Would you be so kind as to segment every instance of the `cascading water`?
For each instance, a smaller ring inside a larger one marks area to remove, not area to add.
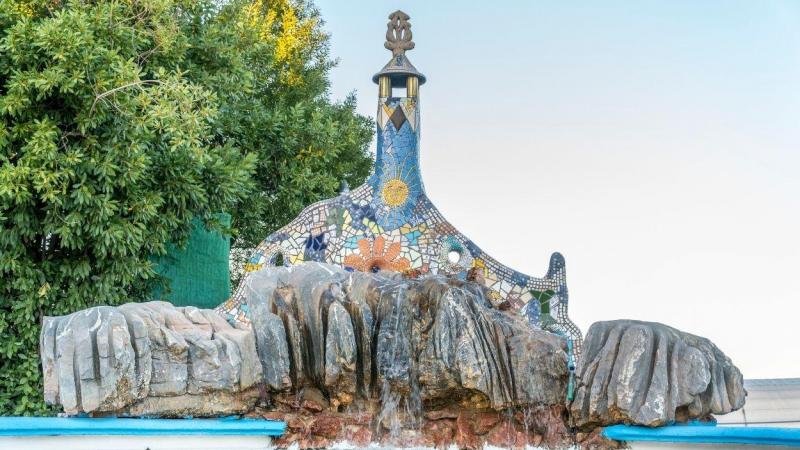
[[[137,340],[115,344],[119,366],[106,373],[122,381],[107,384],[118,390],[105,392],[113,402],[96,403],[96,412],[111,410],[133,415],[150,414],[172,416],[229,414],[248,414],[286,422],[287,431],[280,441],[284,446],[299,441],[303,448],[322,448],[338,440],[400,446],[444,446],[454,443],[471,449],[484,444],[519,446],[529,442],[527,423],[547,419],[547,427],[563,431],[550,441],[566,442],[565,404],[567,377],[566,342],[560,337],[532,328],[522,317],[492,307],[481,284],[440,276],[409,280],[398,274],[350,272],[327,264],[309,263],[292,267],[271,268],[252,273],[244,286],[243,309],[248,321],[226,322],[212,311],[173,307],[165,303],[135,304],[77,314],[79,320],[89,317],[122,328],[130,317],[133,335],[120,328],[120,336]],[[47,368],[70,348],[66,339],[43,350]],[[542,407],[530,417],[513,413],[517,408]],[[144,362],[125,365],[125,351]],[[152,368],[152,372],[137,371],[137,367]],[[124,380],[144,380],[134,386]],[[42,341],[50,345],[59,335]]]
[[[424,434],[423,425],[438,411],[493,411],[501,412],[505,418],[496,434],[503,441],[520,442],[519,434],[526,434],[531,415],[525,414],[518,425],[514,410],[532,405],[562,404],[566,394],[566,341],[551,334],[534,330],[521,318],[493,308],[479,285],[439,276],[414,281],[395,274],[364,274],[322,264],[306,264],[291,268],[278,268],[250,275],[246,297],[249,310],[263,316],[252,321],[255,328],[273,326],[273,330],[257,332],[261,359],[277,361],[264,366],[266,380],[290,380],[291,387],[273,383],[278,398],[302,390],[306,393],[320,392],[333,412],[347,412],[369,415],[372,438],[400,445]],[[282,332],[286,347],[283,353],[275,343]]]
[[[153,302],[91,308],[66,316],[45,318],[40,341],[46,400],[62,405],[67,414],[180,417],[244,414],[286,422],[286,433],[276,442],[283,447],[296,442],[302,448],[325,448],[338,441],[408,447],[456,445],[474,450],[485,444],[521,448],[527,445],[562,449],[574,443],[603,449],[616,448],[600,434],[601,426],[627,421],[647,425],[699,419],[741,407],[745,395],[741,374],[728,357],[708,340],[661,324],[633,321],[598,322],[589,329],[585,357],[574,377],[574,401],[567,388],[572,370],[564,337],[531,328],[524,319],[492,307],[481,284],[442,277],[404,279],[398,275],[352,273],[333,266],[310,263],[292,268],[272,268],[253,273],[247,283],[246,304],[242,305],[250,320],[228,322],[213,311]]]

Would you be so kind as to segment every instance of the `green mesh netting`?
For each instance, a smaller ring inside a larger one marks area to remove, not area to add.
[[[194,306],[202,308],[213,308],[226,300],[230,295],[229,259],[230,245],[229,236],[223,236],[219,231],[208,231],[200,220],[195,219],[193,231],[186,247],[181,249],[169,244],[167,255],[155,258],[156,272],[170,280],[169,292],[157,287],[152,293],[153,299],[168,301],[177,306]],[[225,227],[230,226],[231,218],[230,214],[218,214],[218,220]]]

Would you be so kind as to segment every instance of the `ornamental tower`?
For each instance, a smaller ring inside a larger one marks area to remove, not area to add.
[[[424,189],[419,168],[419,86],[425,83],[426,79],[411,63],[405,53],[414,48],[414,44],[408,15],[398,10],[390,15],[387,27],[385,47],[393,53],[390,61],[372,79],[378,85],[379,97],[377,113],[377,151],[374,171],[368,182],[383,201],[374,203],[378,213],[378,221],[383,227],[393,228],[409,222],[410,216]],[[405,97],[393,96],[393,90],[405,90]]]
[[[564,258],[558,253],[552,254],[547,272],[543,277],[533,277],[507,267],[489,255],[447,221],[426,195],[419,168],[420,123],[419,88],[427,79],[409,61],[406,52],[414,48],[408,15],[399,10],[389,16],[385,47],[393,53],[391,59],[372,79],[378,84],[379,98],[377,117],[377,153],[373,173],[364,184],[352,190],[345,188],[339,196],[312,204],[302,211],[298,217],[266,238],[256,249],[245,268],[249,272],[258,270],[267,265],[294,265],[309,261],[324,262],[341,266],[350,271],[377,272],[381,271],[400,272],[411,278],[442,275],[478,282],[486,286],[486,298],[497,307],[525,317],[531,325],[563,336],[567,339],[576,356],[580,354],[581,332],[568,318],[568,296]],[[246,274],[233,297],[219,309],[233,321],[245,323],[249,320],[243,293],[249,286]],[[519,246],[541,245],[533,234],[520,235]],[[502,233],[520,228],[498,223],[497,232]],[[405,96],[395,96],[393,91],[404,92]]]

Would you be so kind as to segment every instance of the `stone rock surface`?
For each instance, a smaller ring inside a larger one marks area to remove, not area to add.
[[[66,316],[45,318],[41,338],[41,353],[44,376],[45,401],[52,404],[61,404],[66,413],[114,412],[119,414],[180,416],[187,415],[211,415],[241,413],[251,409],[258,397],[257,385],[261,383],[262,371],[257,352],[254,334],[249,330],[236,329],[214,312],[191,307],[177,308],[163,301],[110,307],[95,307]]]
[[[482,449],[488,444],[503,448],[528,449],[532,447],[560,449],[571,448],[611,450],[623,448],[624,444],[603,438],[599,428],[573,434],[567,426],[567,409],[562,405],[519,408],[516,412],[487,409],[436,410],[427,412],[416,429],[405,429],[395,434],[383,427],[375,426],[369,413],[341,413],[333,411],[324,411],[320,413],[296,405],[268,411],[258,408],[247,416],[287,422],[287,432],[272,443],[278,448],[330,448],[334,443],[344,442],[360,447],[366,447],[372,443],[379,443],[380,447],[418,448],[423,447],[447,448],[453,446],[465,449]]]
[[[46,402],[61,405],[68,414],[79,413],[175,417],[244,414],[286,421],[288,431],[275,445],[318,449],[344,439],[362,446],[374,441],[385,445],[478,448],[486,444],[512,448],[547,447],[617,448],[619,444],[601,437],[600,427],[619,422],[652,426],[728,412],[744,405],[743,377],[727,357],[708,340],[660,324],[630,321],[600,322],[589,328],[578,369],[575,400],[566,406],[568,371],[565,339],[550,333],[532,329],[523,317],[492,307],[481,284],[443,277],[407,279],[397,274],[349,272],[331,265],[308,263],[290,268],[271,268],[250,274],[243,292],[252,326],[228,322],[215,312],[157,302],[93,308],[66,316],[46,318],[40,339]]]
[[[351,272],[326,264],[308,263],[290,268],[272,268],[251,274],[244,289],[247,304],[252,315],[272,314],[283,319],[283,330],[295,329],[299,331],[283,334],[293,362],[288,365],[293,392],[311,387],[321,390],[329,400],[333,409],[344,408],[352,403],[380,397],[385,407],[420,411],[422,407],[456,403],[478,407],[505,408],[515,406],[563,403],[566,393],[566,363],[565,340],[550,333],[534,330],[520,317],[497,310],[485,299],[483,286],[440,276],[409,281],[396,274]],[[254,319],[254,329],[262,326]]]
[[[676,421],[682,422],[690,419],[705,418],[712,414],[724,414],[740,408],[744,405],[746,393],[743,387],[743,376],[728,357],[707,339],[677,330],[662,324],[627,320],[594,323],[587,332],[577,374],[578,382],[574,400],[571,405],[571,412],[576,425],[583,428],[621,423],[657,426]]]
[[[357,346],[351,318],[341,303],[335,302],[330,305],[328,310],[325,353],[325,386],[331,397],[332,401],[337,404],[347,404],[351,403],[356,392],[357,379],[356,374],[356,360]]]
[[[47,402],[62,405],[66,413],[109,413],[135,415],[202,416],[241,413],[252,409],[258,400],[270,405],[285,402],[335,411],[372,408],[382,426],[398,430],[411,421],[418,425],[425,409],[449,406],[494,409],[562,404],[566,394],[566,344],[563,338],[531,328],[523,318],[492,308],[481,285],[439,276],[412,281],[397,274],[349,272],[332,265],[310,263],[290,268],[270,268],[251,274],[244,293],[252,325],[230,324],[214,311],[157,302],[93,308],[66,316],[46,318],[40,341]]]

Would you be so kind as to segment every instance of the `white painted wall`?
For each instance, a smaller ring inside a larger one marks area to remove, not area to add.
[[[763,379],[745,380],[744,386],[748,393],[745,405],[742,409],[725,415],[717,416],[718,426],[747,426],[770,427],[800,428],[800,378],[793,379]]]

